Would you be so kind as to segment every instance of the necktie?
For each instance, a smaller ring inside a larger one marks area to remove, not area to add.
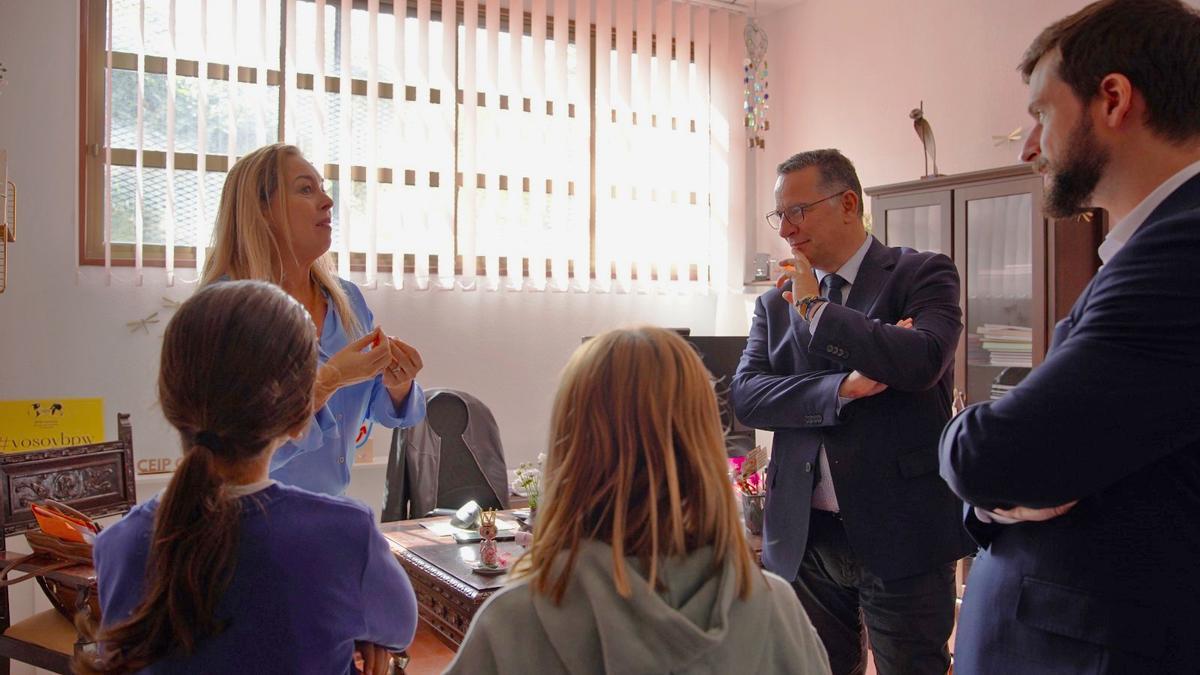
[[[833,483],[826,450],[822,443],[819,451],[818,463],[812,500],[813,507],[822,511],[839,512],[839,507]],[[822,281],[827,290],[825,297],[833,304],[844,305],[843,290],[847,283],[845,279],[836,274],[829,274]]]
[[[830,302],[840,305],[844,304],[843,289],[847,283],[845,279],[836,274],[830,274],[825,277],[824,281],[827,287],[827,297]]]

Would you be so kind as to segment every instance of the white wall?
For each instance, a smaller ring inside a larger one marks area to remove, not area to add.
[[[764,213],[774,207],[772,195],[776,165],[797,151],[835,146],[855,162],[863,187],[917,179],[924,173],[923,150],[907,113],[922,100],[937,141],[939,171],[950,174],[1018,163],[1020,142],[995,145],[992,135],[1004,135],[1021,125],[1027,133],[1033,124],[1026,112],[1027,94],[1016,67],[1031,41],[1046,25],[1089,4],[1083,0],[924,0],[903,3],[882,0],[804,0],[761,21],[768,34],[772,103],[766,151],[758,151],[756,179],[756,213]],[[754,224],[757,249],[786,255],[786,248],[759,218]]]
[[[132,412],[136,455],[141,458],[177,455],[177,441],[154,404],[154,390],[159,346],[167,315],[161,298],[183,300],[194,290],[190,284],[167,287],[161,274],[149,269],[142,286],[134,285],[127,270],[119,270],[112,285],[105,285],[101,271],[91,267],[77,281],[77,137],[78,9],[74,0],[0,0],[0,59],[8,68],[9,84],[0,95],[0,146],[9,150],[9,174],[20,185],[20,225],[17,242],[10,247],[9,288],[0,298],[0,399],[80,396],[105,398],[109,435],[115,435],[115,412]],[[699,296],[674,295],[365,290],[367,299],[383,328],[418,347],[426,365],[419,379],[424,385],[460,388],[474,393],[492,408],[500,426],[510,466],[532,458],[544,448],[549,409],[559,370],[583,336],[632,322],[691,327],[696,335],[745,334],[751,297],[741,294],[741,259],[745,255],[742,188],[727,196],[734,214],[729,225],[730,276],[738,292]],[[740,138],[730,151],[730,170],[735,186],[744,184]],[[163,321],[146,333],[130,331],[125,324],[158,311]],[[374,489],[357,495],[378,506],[382,494]],[[731,40],[731,49],[741,50],[740,41]],[[735,84],[726,91],[738,96]],[[740,24],[729,31],[740,35]]]

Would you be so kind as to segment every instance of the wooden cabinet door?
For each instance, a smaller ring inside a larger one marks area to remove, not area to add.
[[[872,204],[872,230],[876,237],[887,246],[902,246],[924,251],[932,251],[953,256],[952,193],[948,190],[910,194],[874,198]]]

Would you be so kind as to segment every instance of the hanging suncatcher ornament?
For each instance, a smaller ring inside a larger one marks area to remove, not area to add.
[[[769,128],[767,114],[769,106],[767,50],[768,41],[766,32],[758,25],[755,17],[750,17],[747,21],[744,32],[747,56],[744,62],[744,102],[745,124],[749,132],[748,141],[750,149],[766,147],[763,135]]]

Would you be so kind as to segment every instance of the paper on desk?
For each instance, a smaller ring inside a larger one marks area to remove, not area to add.
[[[421,525],[432,532],[435,536],[453,536],[455,532],[474,532],[474,530],[467,530],[450,525],[448,517],[446,520],[430,521],[422,522]],[[496,523],[498,531],[518,530],[518,522],[497,518]]]

